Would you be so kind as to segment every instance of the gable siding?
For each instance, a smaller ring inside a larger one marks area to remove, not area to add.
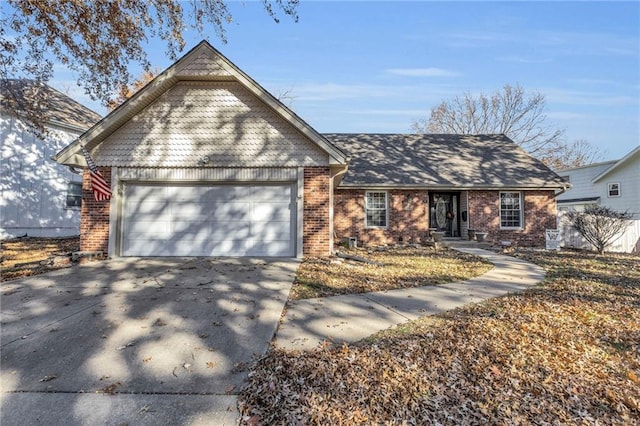
[[[50,128],[50,135],[43,141],[27,131],[25,123],[21,120],[3,113],[0,117],[0,201],[0,239],[26,235],[37,237],[70,236],[79,235],[80,217],[79,208],[66,208],[67,183],[72,182],[82,182],[81,176],[73,173],[66,167],[58,164],[50,159],[53,155],[77,137],[79,133],[73,132],[59,128]]]
[[[179,82],[144,110],[107,138],[94,152],[98,165],[136,167],[202,167],[202,158],[207,157],[206,167],[264,167],[327,166],[329,161],[328,155],[310,141],[240,84],[235,82]]]
[[[229,76],[231,75],[225,68],[221,59],[216,57],[209,52],[201,52],[195,59],[181,66],[176,69],[176,74],[190,76]]]

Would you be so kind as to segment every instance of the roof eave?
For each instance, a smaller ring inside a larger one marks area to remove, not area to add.
[[[568,185],[554,184],[539,186],[541,185],[505,185],[501,186],[495,185],[483,185],[479,186],[473,185],[460,185],[438,184],[406,184],[384,183],[369,183],[365,184],[361,183],[341,183],[338,189],[369,189],[376,188],[410,190],[448,190],[452,191],[475,190],[560,190],[567,189]]]

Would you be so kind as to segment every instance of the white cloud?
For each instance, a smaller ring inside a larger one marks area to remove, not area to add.
[[[404,76],[417,77],[452,77],[461,76],[462,74],[458,72],[439,68],[431,67],[426,68],[399,68],[387,69],[386,72],[391,74]]]

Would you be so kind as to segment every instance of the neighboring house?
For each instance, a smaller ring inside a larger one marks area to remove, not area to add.
[[[62,93],[48,86],[42,88],[51,107],[48,112],[47,133],[43,140],[29,130],[24,118],[11,113],[6,104],[10,92],[19,107],[35,85],[29,80],[3,80],[0,85],[0,239],[24,236],[45,237],[78,235],[80,226],[81,176],[65,166],[58,164],[50,158],[99,120],[100,116]]]
[[[543,246],[545,228],[556,228],[556,194],[566,186],[562,179],[503,136],[373,135],[321,135],[212,47],[203,41],[56,156],[57,161],[68,166],[87,167],[80,146],[86,146],[114,194],[110,201],[95,202],[91,194],[89,173],[84,173],[81,236],[81,250],[106,252],[111,256],[327,256],[342,237],[354,237],[366,244],[383,244],[424,238],[431,226],[453,237],[466,237],[467,227],[488,231],[493,242]]]
[[[559,175],[566,181],[571,184],[571,189],[558,196],[559,224],[561,232],[562,244],[566,247],[585,248],[592,249],[591,245],[582,238],[571,226],[564,217],[564,212],[570,209],[583,210],[588,204],[602,205],[618,211],[627,211],[633,214],[633,220],[623,234],[607,251],[640,253],[640,147],[637,147],[621,159],[558,171]]]

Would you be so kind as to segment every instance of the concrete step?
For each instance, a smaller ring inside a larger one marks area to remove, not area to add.
[[[444,239],[440,242],[442,246],[452,248],[478,248],[487,249],[491,247],[491,244],[488,242],[478,242],[473,240],[469,240],[457,238],[442,238]]]

